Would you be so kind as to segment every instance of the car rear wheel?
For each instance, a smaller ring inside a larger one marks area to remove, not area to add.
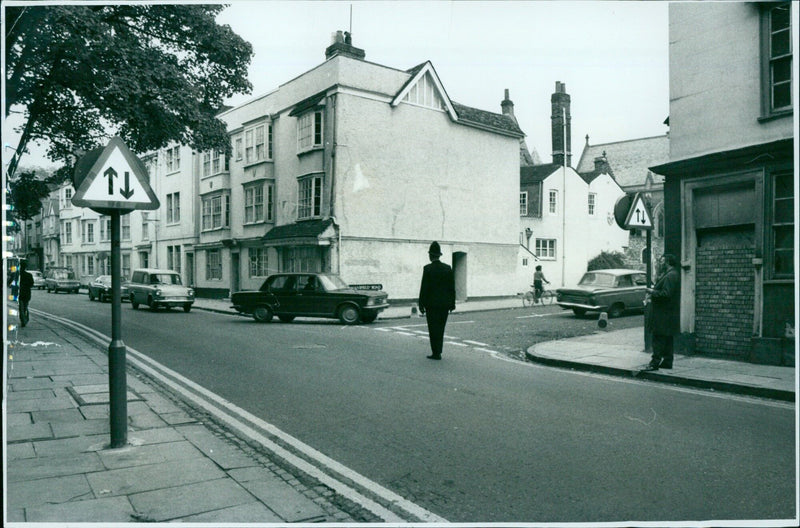
[[[356,306],[349,304],[343,306],[339,309],[338,316],[340,320],[344,324],[351,325],[357,323],[360,316],[358,308]]]
[[[139,303],[134,301],[132,296],[131,299],[131,306],[134,310],[138,309],[139,305]]]
[[[191,303],[187,303],[183,305],[183,311],[187,313],[190,312],[192,306]]]
[[[295,316],[287,315],[279,315],[278,317],[280,321],[285,322],[283,323],[288,323],[292,322],[295,318]]]
[[[586,310],[581,308],[572,308],[573,313],[578,317],[581,317],[585,315],[586,314]]]
[[[620,303],[614,303],[609,309],[607,313],[609,318],[616,318],[622,316],[624,312],[624,305]]]
[[[260,322],[270,322],[273,316],[272,311],[269,307],[265,306],[257,306],[253,312],[253,317],[255,321]]]
[[[94,301],[95,299],[95,297],[92,291],[90,290],[89,289],[88,296],[88,297],[90,301]]]

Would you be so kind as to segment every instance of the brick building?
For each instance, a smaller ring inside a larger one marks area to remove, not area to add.
[[[669,162],[651,168],[664,177],[665,223],[665,251],[678,255],[681,261],[681,347],[698,353],[773,364],[794,365],[796,249],[794,245],[795,154],[797,150],[794,136],[793,115],[796,102],[796,66],[792,54],[792,30],[797,31],[797,4],[786,2],[762,3],[712,3],[672,3],[669,11],[670,69]]]

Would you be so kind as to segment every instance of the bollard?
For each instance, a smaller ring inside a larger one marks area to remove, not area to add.
[[[598,326],[600,329],[604,329],[607,327],[608,323],[608,316],[607,312],[601,312],[598,319]]]

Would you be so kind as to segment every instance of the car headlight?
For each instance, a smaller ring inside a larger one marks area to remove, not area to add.
[[[194,296],[194,292],[193,289],[189,288],[187,291],[188,296],[190,297]]]
[[[154,293],[154,294],[156,297],[160,297],[162,294],[162,290],[158,289],[156,289]]]

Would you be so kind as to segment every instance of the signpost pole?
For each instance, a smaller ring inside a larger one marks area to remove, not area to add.
[[[652,353],[652,322],[650,314],[651,306],[645,307],[644,328],[644,338],[645,352]],[[652,287],[652,231],[648,229],[646,232],[646,253],[647,257],[646,266],[646,280],[648,287]]]
[[[112,316],[112,338],[109,348],[108,356],[109,376],[110,428],[111,448],[118,448],[127,444],[127,390],[126,367],[126,348],[121,338],[121,261],[120,238],[121,223],[119,210],[114,210],[110,213],[111,219],[111,238]]]

